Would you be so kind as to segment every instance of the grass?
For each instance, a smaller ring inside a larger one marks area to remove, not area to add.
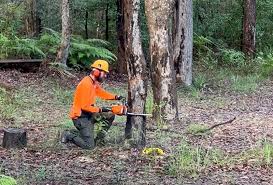
[[[255,74],[250,75],[244,76],[234,75],[230,77],[231,85],[231,89],[237,92],[251,92],[255,91],[259,84],[260,79],[261,80],[259,75]]]
[[[0,111],[2,118],[6,119],[10,119],[12,118],[13,110],[14,110],[16,106],[14,104],[12,100],[12,96],[4,89],[0,88]]]
[[[169,174],[177,176],[184,176],[197,177],[200,172],[209,167],[213,165],[223,165],[228,163],[229,161],[225,155],[220,150],[212,149],[205,149],[200,146],[192,146],[188,143],[186,141],[182,141],[175,151],[173,153],[169,162],[169,165],[167,169]]]
[[[172,153],[169,162],[169,164],[166,169],[169,175],[180,176],[198,177],[199,174],[213,166],[219,166],[217,167],[225,166],[229,168],[233,168],[237,165],[241,165],[243,164],[256,167],[257,166],[262,166],[273,167],[273,143],[267,141],[263,142],[261,146],[257,146],[253,148],[243,151],[237,154],[226,154],[222,151],[218,149],[212,148],[206,149],[199,145],[195,146],[191,145],[183,139],[180,144]]]
[[[153,97],[152,92],[149,91],[147,94],[146,102],[145,109],[147,114],[152,114],[153,110]]]
[[[36,174],[35,174],[37,181],[41,181],[45,180],[45,179],[47,175],[46,171],[46,167],[43,165],[41,165],[38,170]]]
[[[118,144],[122,141],[124,133],[124,128],[122,127],[116,126],[114,126],[110,128],[106,135],[106,141],[110,142],[109,143],[117,145]]]
[[[272,166],[273,158],[273,144],[269,142],[265,141],[263,145],[262,153],[263,159],[264,164],[268,166]]]
[[[193,82],[193,87],[198,90],[202,90],[205,86],[207,82],[207,76],[203,74],[199,73],[201,74],[198,74],[194,77]]]
[[[200,135],[207,134],[203,132],[209,128],[205,125],[194,123],[191,124],[186,128],[186,133],[188,133],[194,135]]]
[[[0,185],[16,185],[17,183],[15,179],[11,177],[3,175],[0,174]]]
[[[57,104],[60,104],[66,106],[71,106],[72,102],[73,95],[74,91],[73,90],[69,90],[61,87],[57,84],[55,84],[52,89],[53,95],[55,102],[57,102]]]

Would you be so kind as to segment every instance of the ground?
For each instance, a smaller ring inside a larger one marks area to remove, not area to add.
[[[266,79],[261,79],[252,76],[242,77],[236,75],[210,74],[214,77],[207,81],[210,76],[196,76],[195,88],[178,88],[180,120],[175,124],[156,123],[148,119],[147,147],[161,147],[165,152],[165,156],[159,156],[155,154],[147,156],[140,151],[130,147],[122,141],[124,126],[124,117],[118,117],[115,121],[117,125],[112,127],[107,136],[107,145],[98,147],[92,151],[82,150],[72,145],[63,145],[58,142],[59,133],[65,129],[72,127],[72,123],[68,115],[74,88],[84,74],[77,74],[77,78],[72,78],[68,80],[55,80],[41,72],[35,73],[6,69],[0,71],[0,128],[17,127],[26,128],[28,136],[28,146],[21,150],[6,150],[0,146],[0,174],[11,176],[15,178],[19,184],[173,184],[273,184],[272,166],[273,156],[273,147],[272,143],[273,135],[273,82]],[[119,77],[112,75],[105,85],[107,90],[126,95],[126,81]],[[233,122],[216,127],[204,133],[199,132],[213,125],[227,121],[236,118]],[[148,97],[147,110],[151,111],[152,97]],[[3,137],[3,129],[0,133],[0,143]],[[106,102],[98,102],[103,105]]]

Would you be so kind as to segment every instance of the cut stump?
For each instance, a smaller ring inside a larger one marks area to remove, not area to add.
[[[7,129],[4,129],[3,145],[2,143],[3,148],[8,148],[6,149],[13,148],[18,148],[20,149],[26,147],[27,143],[27,136],[26,131],[25,129],[13,128],[6,128]]]

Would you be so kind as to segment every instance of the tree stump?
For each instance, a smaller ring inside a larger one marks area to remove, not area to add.
[[[17,128],[6,128],[8,129],[4,129],[3,145],[2,143],[3,148],[18,148],[20,149],[26,147],[27,143],[27,137],[26,130]]]

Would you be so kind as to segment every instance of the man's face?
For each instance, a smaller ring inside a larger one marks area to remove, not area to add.
[[[100,75],[98,79],[97,78],[98,82],[102,83],[106,78],[107,77],[107,73],[104,71],[100,71]]]

